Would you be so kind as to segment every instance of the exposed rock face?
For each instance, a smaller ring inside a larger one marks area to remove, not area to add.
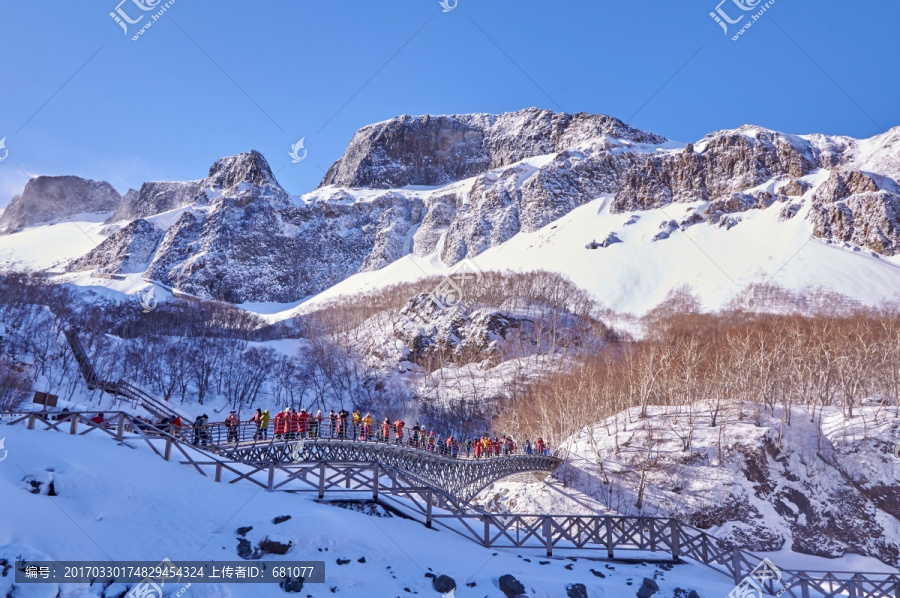
[[[22,194],[15,196],[0,217],[0,234],[11,233],[23,227],[63,220],[82,213],[101,213],[115,210],[121,200],[121,196],[109,183],[83,179],[75,176],[39,176],[29,180]]]
[[[435,250],[442,235],[445,239],[439,255],[446,264],[453,264],[467,257],[473,257],[492,247],[508,240],[520,232],[531,232],[549,224],[579,206],[605,193],[613,192],[622,173],[633,164],[634,159],[631,153],[611,153],[601,146],[588,154],[572,151],[562,152],[541,168],[524,164],[479,175],[468,190],[436,195],[429,198],[428,213],[415,235],[415,254],[424,256]]]
[[[814,234],[819,237],[853,243],[884,255],[895,255],[900,252],[900,196],[896,183],[891,179],[854,170],[833,172],[825,183],[816,191],[810,216],[814,224]]]
[[[118,208],[110,220],[115,221],[146,217],[193,204],[196,200],[202,185],[202,181],[193,181],[191,182],[147,182],[142,185],[140,191],[129,189]]]
[[[788,175],[793,178],[804,176],[816,169],[816,163],[809,157],[812,153],[809,142],[782,134],[747,126],[734,131],[715,134],[704,139],[704,147],[699,152],[693,147],[679,154],[670,153],[648,157],[639,165],[626,173],[617,191],[613,206],[616,211],[642,210],[662,207],[670,203],[718,200],[761,184],[782,175]]]
[[[140,219],[130,223],[108,238],[86,255],[72,262],[67,269],[72,272],[97,268],[106,273],[131,273],[142,272],[146,269],[152,258],[159,242],[163,235],[162,231],[146,220]]]
[[[443,116],[403,116],[365,127],[355,134],[344,156],[332,165],[321,184],[349,187],[396,188],[411,185],[442,185],[474,176],[530,157],[551,154],[604,135],[639,143],[659,144],[666,142],[665,138],[633,128],[612,117],[580,113],[573,115],[533,108],[499,115],[478,114]]]
[[[148,182],[143,184],[140,191],[129,190],[111,221],[146,217],[198,203],[207,203],[222,194],[237,193],[255,188],[262,192],[268,192],[286,199],[287,195],[275,179],[267,162],[259,152],[253,151],[221,159],[213,164],[206,179],[186,182]],[[237,189],[241,185],[245,186],[243,190]]]
[[[429,356],[446,355],[463,363],[475,356],[481,358],[498,357],[502,342],[513,330],[536,336],[534,322],[503,310],[493,309],[477,309],[469,312],[463,305],[451,306],[445,309],[438,305],[432,295],[424,293],[411,299],[401,312],[402,318],[394,324],[394,336],[409,348],[410,353],[406,358],[414,362],[427,362]]]
[[[364,204],[344,202],[341,194],[328,200],[298,207],[291,204],[270,186],[241,188],[239,184],[233,191],[222,196],[209,211],[187,211],[166,233],[150,270],[153,278],[192,294],[234,302],[259,301],[290,302],[321,291],[362,270],[380,268],[410,251],[409,229],[422,218],[422,202],[387,193]]]

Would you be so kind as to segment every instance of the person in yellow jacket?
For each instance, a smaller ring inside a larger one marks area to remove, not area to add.
[[[359,437],[360,427],[362,421],[362,417],[360,411],[354,410],[352,414],[353,434],[353,438],[356,439]]]
[[[367,413],[365,417],[362,419],[363,431],[363,440],[369,440],[371,436],[374,424],[374,420],[370,413]]]
[[[259,437],[262,439],[267,439],[268,435],[268,430],[270,419],[270,415],[269,410],[263,410],[259,422]]]

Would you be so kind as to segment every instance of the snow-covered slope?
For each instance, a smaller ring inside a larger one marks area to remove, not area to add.
[[[717,426],[710,426],[710,405],[697,405],[692,409],[649,408],[647,418],[640,419],[638,408],[608,419],[572,439],[567,470],[543,482],[501,481],[481,494],[484,507],[496,511],[553,513],[587,509],[630,515],[675,516],[708,531],[722,540],[766,554],[779,555],[778,563],[802,562],[787,554],[793,552],[814,557],[845,557],[844,561],[828,559],[810,560],[804,566],[823,570],[896,571],[900,563],[900,495],[895,488],[900,478],[900,466],[891,453],[897,434],[897,408],[868,406],[857,411],[854,418],[845,417],[838,408],[823,408],[813,416],[804,408],[794,408],[788,426],[783,409],[758,410],[752,405],[731,405],[717,415]],[[859,554],[875,555],[880,561]],[[567,480],[568,488],[556,480]]]
[[[752,284],[769,283],[797,291],[816,289],[836,292],[869,305],[900,299],[900,257],[883,257],[855,246],[824,242],[812,237],[813,224],[801,215],[786,222],[780,221],[780,205],[741,214],[739,224],[729,229],[700,223],[685,228],[669,227],[668,222],[682,222],[703,208],[703,203],[683,204],[639,212],[610,213],[610,200],[601,198],[573,210],[557,221],[531,233],[521,233],[500,246],[491,248],[471,261],[483,271],[519,271],[547,270],[562,273],[594,295],[600,303],[613,310],[642,314],[660,303],[673,290],[686,284],[695,291],[706,309],[721,309]],[[324,292],[298,310],[309,310],[319,303],[341,296],[451,271],[435,254],[420,257],[411,255],[381,270],[358,274]],[[599,246],[612,232],[622,241],[605,247]],[[657,238],[663,230],[669,236]]]

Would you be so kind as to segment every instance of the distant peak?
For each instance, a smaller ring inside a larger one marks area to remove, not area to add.
[[[274,176],[268,163],[261,153],[255,150],[219,159],[211,166],[206,182],[208,186],[218,188],[230,188],[245,182],[257,186],[271,185],[278,186]]]

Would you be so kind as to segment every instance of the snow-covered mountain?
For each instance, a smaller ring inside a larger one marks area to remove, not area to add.
[[[71,260],[70,271],[135,272],[191,294],[234,302],[296,302],[315,295],[330,296],[445,272],[460,260],[476,258],[480,269],[549,270],[564,273],[609,307],[622,311],[645,312],[678,285],[689,283],[709,307],[720,306],[747,284],[767,281],[800,291],[813,284],[871,304],[893,298],[900,285],[900,127],[867,140],[821,135],[789,135],[753,126],[713,133],[694,143],[678,144],[602,115],[570,115],[532,109],[500,115],[402,116],[361,129],[315,191],[292,198],[278,184],[264,158],[257,151],[218,160],[205,179],[179,183],[149,183],[128,192],[118,205],[98,247],[86,255],[61,248],[54,261]],[[27,262],[28,242],[13,248],[0,241],[0,253],[11,262]],[[20,203],[7,209],[4,221],[40,222]]]

